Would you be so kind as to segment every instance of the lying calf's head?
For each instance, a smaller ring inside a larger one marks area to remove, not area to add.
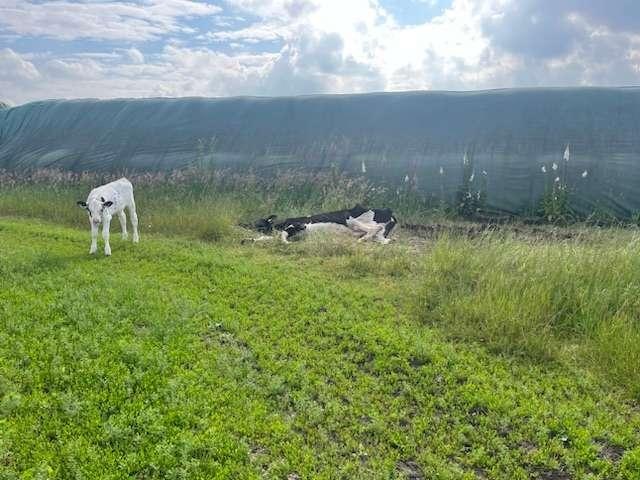
[[[266,218],[257,220],[254,225],[255,229],[260,232],[266,234],[271,233],[273,229],[273,225],[274,221],[277,217],[276,215],[271,215]]]
[[[90,198],[88,202],[80,201],[76,202],[78,206],[86,210],[87,210],[91,222],[95,224],[99,224],[102,222],[103,216],[105,209],[113,205],[113,201],[105,201],[104,197],[98,198]]]

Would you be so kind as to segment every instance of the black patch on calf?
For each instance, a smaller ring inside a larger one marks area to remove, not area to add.
[[[77,201],[77,205],[83,208],[86,208],[87,207],[87,203],[83,201]]]
[[[373,209],[374,215],[373,220],[378,223],[388,223],[393,220],[395,224],[395,219],[393,219],[392,212],[391,209],[386,208],[384,209]]]
[[[366,208],[359,204],[356,204],[353,208],[349,210],[349,213],[351,217],[356,218],[368,211],[371,209],[367,208]]]
[[[390,220],[386,223],[384,233],[384,237],[387,238],[391,233],[397,224],[396,218],[392,216],[391,216]]]

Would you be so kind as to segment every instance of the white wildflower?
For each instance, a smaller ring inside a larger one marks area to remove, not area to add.
[[[560,177],[556,177],[554,181],[555,182],[557,183],[560,182]]]
[[[565,161],[569,161],[570,156],[570,152],[569,145],[568,143],[564,151],[563,158]]]
[[[469,179],[469,182],[473,182],[474,180],[475,174],[473,171]]]
[[[483,170],[482,173],[482,175],[487,176],[487,174],[486,170]]]
[[[409,180],[409,176],[407,173],[404,178],[404,181],[406,184]]]
[[[463,164],[466,165],[469,163],[469,158],[468,160],[467,152],[465,152],[463,158]]]
[[[552,168],[554,171],[558,169],[558,165],[554,162],[552,165]]]
[[[541,169],[542,173],[546,173],[547,172],[546,167],[545,165],[542,165]]]
[[[442,166],[441,166],[439,170],[439,174],[442,175],[444,174],[444,170]]]
[[[586,178],[588,175],[588,171],[586,170],[582,173],[581,177],[582,175],[582,178]]]
[[[367,172],[366,168],[366,164],[365,164],[364,160],[362,160],[361,167],[361,169],[362,173],[366,173]]]

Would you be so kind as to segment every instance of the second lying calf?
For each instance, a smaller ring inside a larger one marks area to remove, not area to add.
[[[364,241],[371,240],[386,244],[390,242],[389,236],[398,222],[390,209],[370,209],[357,204],[354,208],[300,217],[288,218],[282,221],[276,221],[277,217],[273,215],[255,222],[255,228],[260,232],[266,235],[272,234],[274,230],[280,233],[280,237],[285,244],[293,237],[302,233],[325,232],[347,233],[359,237],[358,241]]]

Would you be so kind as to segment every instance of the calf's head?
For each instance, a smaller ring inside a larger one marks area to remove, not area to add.
[[[93,198],[88,201],[90,202],[78,201],[77,204],[80,208],[87,210],[91,222],[95,224],[99,224],[102,222],[105,209],[113,205],[113,201],[107,201],[102,197],[98,198]]]
[[[254,225],[257,231],[262,233],[267,234],[271,233],[273,229],[273,223],[277,216],[275,215],[270,215],[269,217],[262,219],[257,220]]]

